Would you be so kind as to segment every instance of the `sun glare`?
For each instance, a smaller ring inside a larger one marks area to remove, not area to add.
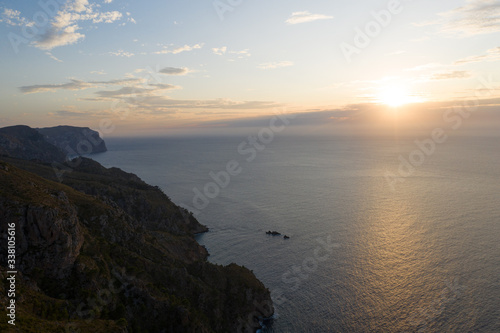
[[[388,87],[383,90],[380,94],[378,98],[380,102],[387,105],[392,107],[396,107],[400,106],[417,101],[415,97],[410,95],[404,87],[392,86],[393,87]]]

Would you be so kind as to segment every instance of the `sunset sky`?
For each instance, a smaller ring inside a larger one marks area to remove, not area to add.
[[[0,126],[23,124],[38,127],[64,124],[99,128],[100,124],[114,124],[114,135],[137,133],[163,133],[175,128],[197,128],[228,125],[234,119],[262,117],[278,112],[307,113],[332,122],[347,119],[360,110],[391,109],[436,110],[463,105],[464,101],[474,101],[487,116],[482,117],[486,124],[500,120],[500,0],[333,1],[263,0],[193,0],[189,1],[87,0],[0,1],[0,86]]]

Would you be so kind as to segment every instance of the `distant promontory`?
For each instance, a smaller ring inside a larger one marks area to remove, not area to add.
[[[106,144],[97,131],[92,130],[87,127],[61,126],[35,129],[24,125],[18,125],[0,128],[0,155],[29,160],[35,160],[46,163],[63,162],[74,157],[107,151]]]
[[[50,143],[58,147],[68,154],[78,156],[108,151],[104,141],[100,136],[98,132],[86,127],[62,126],[57,126],[55,127],[37,128],[38,132],[45,136],[46,140]]]

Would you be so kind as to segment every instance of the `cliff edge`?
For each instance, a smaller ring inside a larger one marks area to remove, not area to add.
[[[37,131],[43,135],[48,142],[59,148],[71,157],[103,152],[108,150],[104,141],[100,136],[98,132],[86,127],[62,126],[55,126],[57,127],[38,128]]]
[[[0,331],[4,332],[254,332],[259,326],[259,319],[271,316],[274,311],[269,291],[247,268],[234,264],[223,266],[207,262],[207,250],[196,242],[193,235],[207,230],[186,210],[175,205],[159,188],[147,184],[135,175],[116,168],[105,168],[93,160],[81,157],[78,163],[72,163],[72,171],[65,174],[62,182],[58,182],[51,165],[37,160],[24,160],[3,155],[0,161],[0,251],[7,254],[7,226],[14,223],[16,234],[17,301],[16,327],[0,320]],[[7,257],[0,256],[0,316],[6,317],[7,295]]]

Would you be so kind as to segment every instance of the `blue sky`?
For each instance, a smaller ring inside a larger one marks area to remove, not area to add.
[[[500,79],[500,0],[388,1],[333,1],[193,0],[189,1],[53,0],[29,1],[0,1],[0,63],[2,74],[0,85],[1,110],[0,125],[26,124],[37,127],[64,124],[98,127],[103,120],[116,124],[116,134],[160,132],[175,128],[195,128],[225,120],[266,116],[275,112],[316,112],[370,107],[402,109],[417,102],[421,109],[451,107],[469,100],[481,100],[480,105],[490,108],[498,106]]]

